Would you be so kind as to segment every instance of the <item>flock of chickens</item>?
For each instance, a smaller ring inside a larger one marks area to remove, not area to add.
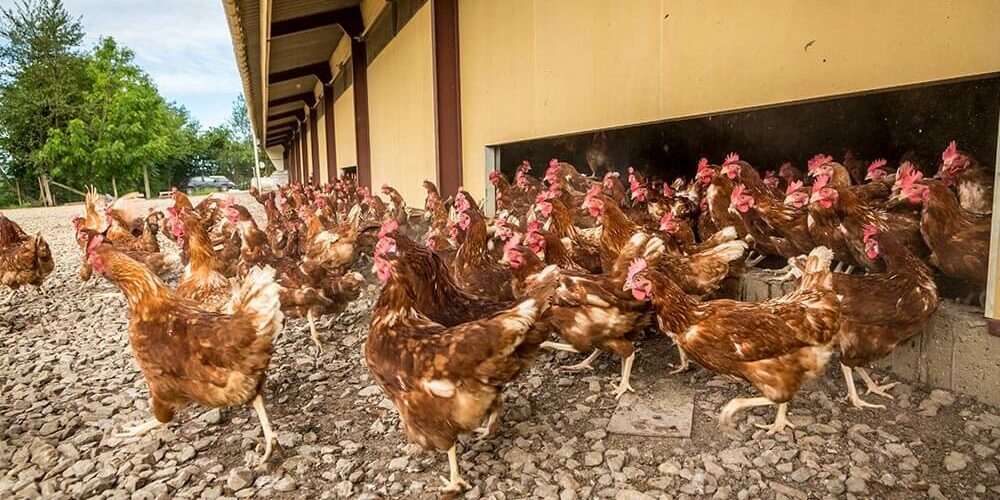
[[[87,195],[86,214],[73,220],[82,256],[79,275],[86,281],[95,271],[120,288],[130,307],[129,342],[150,390],[154,418],[119,434],[134,437],[171,421],[175,412],[191,402],[211,407],[253,404],[266,441],[261,464],[269,459],[275,439],[263,404],[266,370],[285,317],[306,317],[316,349],[322,349],[316,318],[339,313],[359,295],[366,279],[353,269],[369,254],[383,287],[373,312],[364,354],[369,370],[399,412],[406,437],[426,448],[449,452],[450,475],[443,490],[455,492],[467,486],[459,472],[456,449],[457,436],[475,431],[484,437],[497,430],[504,386],[530,365],[540,347],[589,355],[566,370],[587,370],[603,351],[623,359],[616,397],[628,392],[637,343],[648,330],[666,333],[679,348],[682,372],[691,358],[713,372],[750,382],[762,396],[732,399],[721,411],[720,424],[729,425],[737,411],[752,406],[777,405],[777,414],[768,434],[788,428],[787,405],[803,383],[824,373],[829,359],[838,354],[850,401],[855,407],[882,407],[860,398],[852,374],[856,370],[871,393],[892,398],[863,368],[924,329],[939,303],[937,279],[955,279],[973,299],[984,291],[989,244],[992,173],[951,142],[932,178],[913,161],[904,159],[893,173],[883,159],[866,166],[849,155],[842,164],[823,154],[810,159],[805,176],[788,163],[763,175],[733,153],[717,166],[703,158],[692,180],[655,181],[630,168],[626,185],[614,171],[600,179],[579,173],[572,165],[552,159],[542,179],[534,178],[528,161],[519,166],[512,182],[498,172],[490,174],[498,215],[490,218],[466,190],[445,199],[428,180],[424,209],[411,209],[392,186],[381,187],[388,203],[347,177],[322,188],[294,184],[269,193],[251,192],[267,213],[266,227],[260,228],[247,209],[230,198],[212,195],[194,206],[182,192],[172,192],[173,206],[140,214],[130,195],[105,205],[95,191]],[[6,285],[40,284],[54,266],[43,238],[29,235],[0,215],[0,281]],[[785,296],[756,304],[715,298],[722,283],[773,256],[788,262],[785,271],[798,279],[797,288]],[[156,238],[161,231],[182,249],[179,256],[164,254]],[[159,278],[179,263],[185,264],[175,288]]]

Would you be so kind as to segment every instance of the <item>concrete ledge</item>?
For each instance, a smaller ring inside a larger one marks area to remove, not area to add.
[[[1000,337],[988,335],[988,322],[979,308],[942,301],[938,311],[932,319],[924,333],[897,347],[890,355],[876,363],[876,367],[887,370],[906,380],[920,382],[935,387],[964,393],[988,404],[1000,406]],[[792,280],[782,281],[780,273],[765,270],[753,270],[738,281],[736,296],[741,300],[755,302],[782,295],[795,288]]]

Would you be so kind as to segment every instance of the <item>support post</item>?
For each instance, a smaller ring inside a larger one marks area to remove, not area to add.
[[[367,63],[366,42],[352,38],[351,45],[352,70],[354,94],[357,161],[357,177],[359,186],[371,188],[371,161],[368,100],[367,77]]]
[[[331,184],[337,179],[337,159],[336,150],[335,119],[333,85],[329,85],[324,88],[322,104],[324,108],[326,144],[327,148],[326,152],[328,180]]]
[[[314,187],[320,186],[321,182],[320,170],[319,151],[318,125],[319,105],[311,110],[309,120],[309,138],[312,162],[311,169],[313,178],[312,183]]]
[[[118,191],[115,177],[112,177],[113,196],[118,199]]]
[[[438,186],[442,193],[453,193],[463,184],[459,63],[458,0],[431,0],[433,56],[434,66],[434,91],[437,169]]]

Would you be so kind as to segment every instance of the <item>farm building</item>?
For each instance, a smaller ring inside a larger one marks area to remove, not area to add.
[[[676,1],[478,0],[224,0],[253,127],[274,166],[287,170],[291,181],[323,183],[345,173],[356,173],[362,186],[394,185],[412,206],[421,206],[424,179],[434,180],[446,194],[462,186],[478,199],[494,199],[487,173],[498,170],[510,175],[523,159],[544,166],[552,156],[601,172],[633,165],[641,170],[692,176],[699,157],[719,159],[732,150],[761,166],[804,160],[821,151],[839,157],[848,151],[866,158],[912,155],[934,159],[952,139],[987,165],[996,165],[1000,101],[1000,38],[969,35],[993,32],[1000,5],[993,1],[777,2]],[[998,339],[985,333],[996,328],[978,308],[954,320],[965,325],[945,341],[947,349],[934,351],[929,340],[917,341],[908,368],[892,367],[931,384],[979,394],[997,404]],[[1000,217],[994,215],[985,314],[999,319]],[[939,374],[933,366],[941,356],[951,359]],[[962,362],[965,350],[979,356],[975,362]],[[975,341],[965,338],[967,329],[976,330]]]

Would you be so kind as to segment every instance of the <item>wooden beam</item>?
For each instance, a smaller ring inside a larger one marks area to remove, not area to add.
[[[313,92],[306,92],[303,93],[276,99],[268,101],[268,107],[275,107],[300,101],[304,102],[306,106],[311,107],[314,105],[316,100]]]
[[[273,115],[269,115],[267,118],[268,123],[279,121],[288,118],[293,117],[300,121],[304,120],[305,116],[305,113],[303,109],[299,109],[297,110],[289,111]]]
[[[269,74],[268,80],[268,84],[272,84],[304,77],[312,76],[316,77],[319,81],[325,84],[332,80],[332,73],[329,65],[327,61],[321,62],[293,68]]]
[[[349,36],[355,37],[360,35],[364,29],[359,6],[338,9],[280,21],[275,21],[271,23],[270,35],[272,39],[283,36],[332,25],[340,25]]]
[[[989,265],[987,281],[985,316],[994,320],[1000,320],[1000,168],[995,168],[994,175],[994,195],[991,224],[991,235]],[[998,139],[994,165],[1000,166],[1000,123],[998,123]],[[997,332],[1000,328],[994,323],[990,323],[990,332]]]
[[[311,168],[313,179],[313,185],[318,187],[321,183],[319,154],[318,119],[318,108],[311,111],[309,122],[309,138],[312,163]]]
[[[436,136],[437,178],[439,188],[442,194],[455,192],[463,183],[459,62],[458,0],[431,0],[433,56],[434,66],[434,93]]]
[[[334,104],[335,104],[333,88],[331,84],[324,89],[323,100],[326,142],[327,148],[326,152],[328,180],[332,183],[337,177],[337,157],[336,152],[335,117]]]
[[[368,99],[367,76],[367,55],[365,42],[352,38],[351,45],[352,70],[354,95],[357,169],[358,185],[371,188],[371,160]]]

